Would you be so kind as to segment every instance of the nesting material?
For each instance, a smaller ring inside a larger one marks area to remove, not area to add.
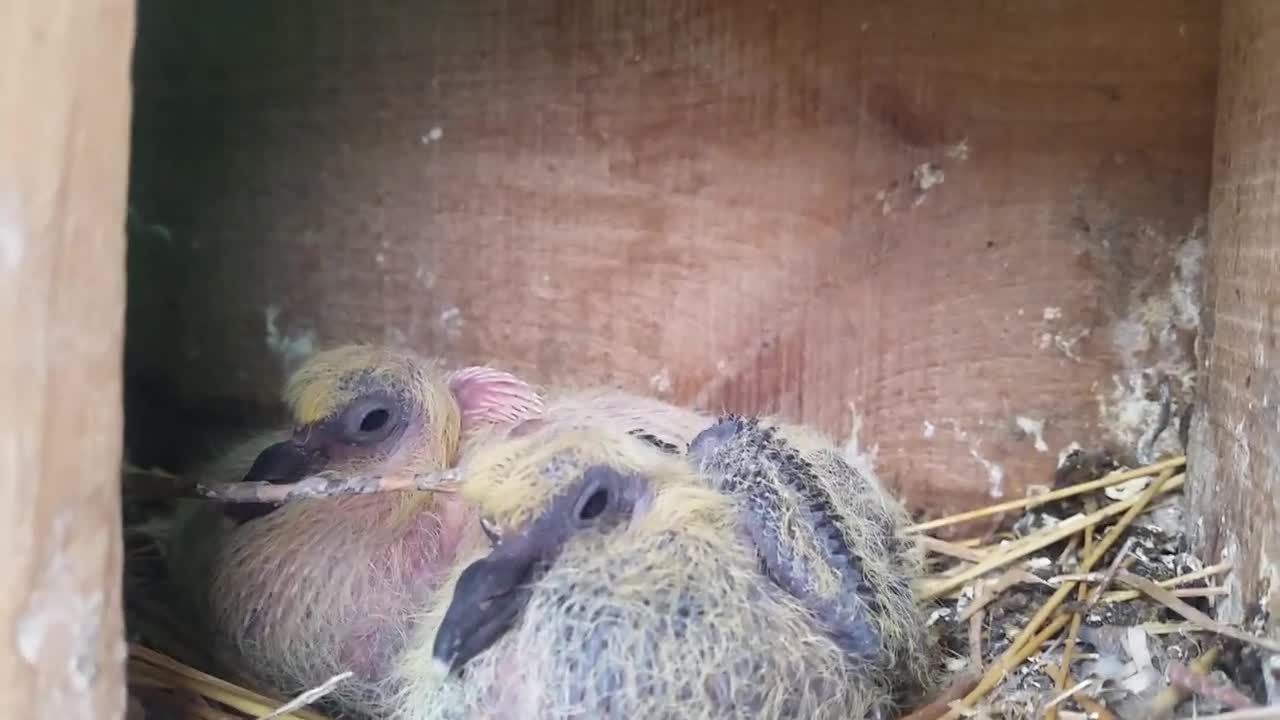
[[[967,693],[930,717],[1162,719],[1199,717],[1261,707],[1268,703],[1264,668],[1280,645],[1259,635],[1261,612],[1251,628],[1226,627],[1211,618],[1214,603],[1225,594],[1230,562],[1206,567],[1188,549],[1181,499],[1185,458],[1175,457],[1140,469],[1116,472],[1047,493],[913,526],[913,532],[925,533],[1001,513],[1023,510],[1009,534],[962,543],[925,540],[931,574],[919,584],[920,594],[937,602],[929,621],[945,652],[948,669],[964,677],[976,672],[980,678]]]
[[[130,645],[127,672],[131,703],[132,713],[151,718],[153,713],[160,717],[178,720],[241,720],[248,717],[257,720],[328,720],[325,716],[301,706],[322,698],[325,687],[319,688],[293,701],[282,701],[253,691],[201,671],[156,651],[137,645]]]
[[[952,675],[949,687],[922,701],[908,719],[1011,718],[1166,720],[1245,712],[1250,717],[1280,717],[1268,673],[1280,665],[1280,644],[1258,635],[1265,617],[1258,612],[1249,628],[1225,627],[1212,619],[1213,604],[1226,594],[1230,562],[1206,566],[1188,550],[1180,493],[1185,479],[1184,457],[1175,457],[1139,469],[1116,471],[1041,494],[911,526],[929,555],[929,573],[916,588],[931,605],[928,622]],[[253,690],[247,678],[224,679],[204,670],[222,669],[224,677],[233,674],[220,660],[203,655],[190,630],[149,602],[147,587],[158,567],[144,545],[130,553],[130,615],[132,639],[128,669],[132,708],[145,708],[146,717],[181,720],[326,719],[308,705],[324,705],[325,686],[292,701]],[[1021,511],[1008,533],[958,542],[931,535],[966,522]],[[154,486],[133,496],[155,498]]]

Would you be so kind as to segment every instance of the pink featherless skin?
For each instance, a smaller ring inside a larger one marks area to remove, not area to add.
[[[464,427],[473,427],[481,423],[509,424],[541,415],[545,406],[541,395],[532,391],[529,385],[514,375],[504,371],[482,366],[473,366],[453,372],[448,377],[448,383],[462,410]]]

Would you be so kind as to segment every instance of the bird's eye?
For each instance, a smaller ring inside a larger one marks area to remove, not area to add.
[[[502,536],[501,531],[493,521],[487,518],[482,516],[479,520],[482,529],[490,540],[491,544],[495,546],[501,542]]]
[[[607,489],[601,488],[593,492],[580,504],[577,515],[580,520],[585,521],[589,521],[599,516],[607,508],[609,497]]]
[[[390,417],[390,413],[385,409],[381,408],[377,408],[366,413],[360,423],[359,427],[362,432],[373,432],[380,429],[385,426]]]
[[[394,427],[397,420],[397,407],[385,398],[369,398],[356,402],[345,412],[342,423],[344,435],[352,442],[364,444],[383,440]]]

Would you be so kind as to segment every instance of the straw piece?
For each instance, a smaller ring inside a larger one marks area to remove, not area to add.
[[[985,552],[962,547],[952,543],[923,535],[919,540],[920,545],[927,550],[968,562],[979,563],[993,556],[990,551]],[[1020,568],[1015,568],[1010,570],[1016,577],[1019,582],[1045,585],[1046,581],[1030,572]],[[953,574],[944,574],[938,578],[943,579],[956,576]],[[926,582],[925,587],[929,586]]]
[[[1064,690],[1071,677],[1070,667],[1078,639],[1083,617],[1081,613],[1077,612],[1072,615],[1071,622],[1058,671],[1055,678],[1056,687],[1060,690]],[[1083,551],[1085,555],[1090,554],[1093,546],[1092,537],[1092,528],[1084,530]],[[1078,599],[1081,603],[1087,598],[1088,592],[1087,584],[1081,583],[1078,588],[1077,595]],[[1050,707],[1047,716],[1047,720],[1057,720],[1059,713],[1058,709],[1055,705]]]
[[[1196,571],[1158,582],[1157,584],[1161,587],[1169,588],[1206,578],[1215,576],[1224,572],[1230,571],[1233,567],[1233,563],[1228,561]]]
[[[1087,679],[1082,681],[1073,687],[1062,692],[1047,703],[1044,708],[1048,716],[1052,716],[1057,713],[1053,713],[1062,702],[1092,685],[1095,681],[1091,679]]]
[[[1133,509],[1145,504],[1155,494],[1146,492],[1154,487],[1160,491],[1172,490],[1181,486],[1185,476],[1181,475],[1163,483],[1153,483],[1143,493],[1128,499],[1113,503],[1093,513],[1070,519],[1039,533],[1029,536],[1004,553],[989,557],[963,572],[939,582],[928,584],[921,593],[921,599],[926,601],[945,594],[988,572],[1064,539],[1117,514],[1128,511],[1132,514]],[[1073,582],[1062,587],[1074,587]]]
[[[917,541],[921,547],[928,551],[953,558],[973,562],[979,562],[986,558],[989,553],[982,550],[968,547],[955,543],[927,536],[921,536]]]
[[[1067,559],[1075,552],[1079,540],[1078,536],[1072,536],[1057,559],[1055,564],[1060,565],[1065,563]]]
[[[1093,717],[1097,720],[1116,720],[1115,715],[1099,702],[1083,694],[1078,693],[1073,695],[1073,699]]]
[[[271,711],[271,704],[264,704],[249,696],[242,694],[236,689],[229,689],[218,683],[214,683],[182,674],[167,674],[155,667],[146,668],[144,664],[136,660],[131,660],[128,665],[132,673],[141,673],[157,680],[167,680],[172,688],[185,689],[223,704],[250,715],[255,715]],[[297,718],[300,716],[290,716],[290,718]]]
[[[1052,585],[1060,585],[1061,583],[1070,581],[1080,583],[1099,583],[1108,575],[1104,572],[1091,572],[1089,573],[1068,573],[1055,576],[1049,578],[1045,581]]]
[[[982,585],[978,595],[974,599],[959,615],[957,620],[962,622],[968,619],[977,612],[982,610],[989,604],[997,599],[1004,591],[1020,582],[1018,574],[1011,570],[1000,577],[993,583]]]
[[[998,659],[979,682],[978,686],[962,699],[954,702],[950,710],[942,719],[955,717],[964,708],[971,708],[974,700],[980,699],[985,692],[981,685],[990,678],[1000,679],[1007,673],[1017,667],[1038,650],[1050,638],[1067,624],[1069,616],[1062,614],[1014,652],[1007,652]]]
[[[1195,581],[1218,575],[1233,568],[1231,562],[1225,562],[1220,564],[1157,582],[1160,587],[1172,588]],[[1056,585],[1068,581],[1077,581],[1083,583],[1095,583],[1100,582],[1106,577],[1108,573],[1096,572],[1088,573],[1068,573],[1047,578],[1046,582]],[[1118,591],[1127,593],[1135,591]]]
[[[1221,586],[1215,586],[1204,588],[1185,588],[1168,590],[1173,597],[1186,598],[1206,598],[1226,596],[1230,594],[1229,588]],[[1111,604],[1119,602],[1128,602],[1143,596],[1143,593],[1135,590],[1127,590],[1107,593],[1098,602]]]
[[[129,668],[133,673],[168,682],[171,686],[190,690],[247,714],[256,716],[270,713],[283,703],[195,669],[146,647],[131,643],[129,647]],[[277,720],[327,720],[324,715],[308,710],[297,710]]]
[[[1142,592],[1203,629],[1275,652],[1280,652],[1280,642],[1266,638],[1254,636],[1234,628],[1218,622],[1180,599],[1171,591],[1161,587],[1155,583],[1127,571],[1121,571],[1117,577],[1121,582]]]
[[[1083,612],[1087,612],[1098,600],[1114,580],[1116,574],[1122,567],[1126,569],[1132,562],[1129,553],[1136,539],[1131,537],[1126,539],[1113,560],[1102,580],[1090,594],[1088,605]]]
[[[406,477],[396,476],[363,478],[359,477],[342,478],[323,475],[314,476],[289,484],[275,484],[268,482],[237,482],[195,486],[195,492],[202,497],[230,503],[282,503],[295,500],[350,495],[358,495],[412,490],[416,491],[453,492],[452,484],[458,480],[459,474],[455,468],[431,473]]]
[[[259,716],[256,720],[274,720],[285,716],[317,701],[330,693],[338,684],[354,675],[350,670],[330,678],[319,686],[307,690],[269,714]]]
[[[909,533],[915,533],[1003,513],[1008,511],[1033,507],[1064,498],[1092,491],[1135,479],[1154,475],[1164,470],[1177,468],[1185,463],[1185,456],[1178,456],[1157,463],[1133,470],[1110,474],[1098,480],[1074,485],[1047,493],[1013,500],[910,526],[904,530]]]
[[[982,630],[985,617],[985,611],[980,611],[969,618],[969,640],[970,662],[972,672],[981,674],[984,665],[982,655]]]
[[[1055,684],[1059,690],[1064,690],[1071,677],[1070,668],[1073,656],[1078,640],[1083,618],[1081,612],[1072,613],[1070,626],[1059,667],[1055,677]],[[1048,709],[1048,720],[1054,720],[1057,715],[1056,704]],[[1079,597],[1083,598],[1087,590],[1083,583],[1079,590]],[[1069,693],[1074,695],[1077,690],[1073,690]]]

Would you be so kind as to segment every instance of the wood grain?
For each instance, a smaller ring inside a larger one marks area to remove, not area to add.
[[[1225,3],[1212,193],[1210,197],[1212,242],[1207,265],[1206,311],[1202,340],[1201,404],[1194,418],[1189,464],[1191,500],[1197,544],[1206,557],[1224,556],[1236,565],[1230,579],[1231,594],[1218,608],[1227,619],[1240,621],[1255,613],[1258,600],[1270,614],[1273,632],[1280,638],[1280,173],[1274,160],[1280,145],[1280,74],[1280,7],[1270,2]]]
[[[0,10],[0,218],[0,454],[0,543],[4,546],[0,580],[0,718],[122,718],[126,706],[121,598],[122,552],[119,485],[123,421],[121,405],[125,285],[125,211],[130,111],[129,65],[134,33],[134,4],[119,0],[14,0]]]
[[[141,220],[131,254],[129,365],[133,405],[156,419],[130,428],[134,453],[176,460],[193,437],[161,434],[203,416],[230,424],[267,417],[288,363],[309,347],[362,339],[406,344],[457,362],[495,361],[540,380],[611,382],[716,409],[778,411],[845,438],[856,411],[864,416],[863,445],[875,445],[884,476],[926,515],[955,511],[1050,482],[1060,453],[1074,442],[1129,452],[1155,415],[1155,384],[1164,374],[1176,378],[1179,403],[1189,391],[1194,327],[1175,312],[1180,292],[1194,305],[1198,278],[1179,279],[1179,258],[1196,255],[1207,202],[1219,7],[1205,0],[1025,3],[682,1],[517,3],[467,0],[347,5],[239,2],[142,2],[133,203]]]

